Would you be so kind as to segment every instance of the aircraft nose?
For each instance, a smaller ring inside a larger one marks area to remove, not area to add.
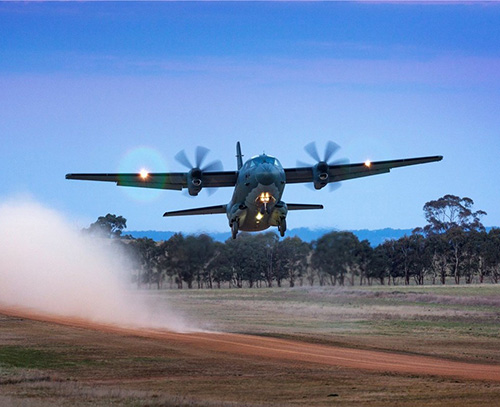
[[[277,178],[278,174],[279,175],[277,170],[273,165],[266,163],[264,163],[260,165],[257,173],[256,178],[259,183],[263,185],[269,185],[275,182]]]

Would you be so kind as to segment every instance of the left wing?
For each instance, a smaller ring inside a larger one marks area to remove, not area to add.
[[[94,181],[114,182],[119,186],[124,186],[177,190],[181,190],[187,187],[187,179],[188,173],[90,173],[88,174],[82,173],[80,174],[67,174],[65,179],[70,179]],[[235,186],[237,178],[237,171],[220,171],[218,172],[203,172],[201,178],[203,187],[220,187]]]
[[[408,166],[438,161],[442,160],[443,156],[430,156],[426,157],[412,158],[404,159],[350,164],[332,165],[328,167],[329,182],[335,182],[362,177],[380,174],[389,172],[393,168]],[[284,169],[286,177],[286,183],[306,183],[314,181],[313,166],[309,167],[289,168]]]

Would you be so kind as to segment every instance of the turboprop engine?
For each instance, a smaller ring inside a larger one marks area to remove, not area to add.
[[[328,168],[328,164],[324,161],[322,161],[317,163],[317,164],[313,166],[313,184],[315,189],[318,190],[322,188],[328,184],[329,180]]]
[[[203,171],[198,168],[193,168],[188,172],[187,177],[187,183],[189,195],[193,196],[197,196],[198,194],[201,190],[203,186],[202,177],[202,172]]]
[[[321,189],[330,183],[330,190],[336,189],[340,184],[329,177],[329,166],[348,164],[349,160],[344,158],[331,161],[332,156],[341,148],[336,143],[329,141],[326,145],[323,159],[321,159],[315,142],[309,143],[304,148],[307,153],[316,161],[316,164],[312,166],[313,176],[313,185],[316,190]],[[298,161],[299,166],[307,167],[311,164],[306,164]]]
[[[201,146],[197,146],[195,153],[195,165],[192,164],[186,155],[185,150],[181,150],[175,157],[176,160],[190,170],[187,174],[187,186],[189,195],[193,196],[197,196],[203,187],[203,172],[216,171],[223,171],[222,161],[218,160],[214,161],[204,166],[203,163],[210,150]]]

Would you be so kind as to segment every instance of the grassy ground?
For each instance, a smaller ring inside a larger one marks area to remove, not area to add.
[[[399,286],[342,288],[322,287],[303,287],[288,289],[207,290],[147,292],[148,296],[155,301],[165,301],[177,312],[181,313],[203,328],[228,332],[245,333],[283,337],[299,337],[304,340],[340,344],[352,347],[365,347],[443,356],[474,361],[500,363],[500,286],[491,285],[473,286],[439,286],[411,287]]]
[[[0,315],[0,406],[234,406],[331,406],[448,406],[452,405],[487,406],[500,405],[500,384],[435,377],[371,372],[287,361],[278,361],[201,351],[178,344],[40,322]],[[206,329],[290,338],[356,348],[381,349],[396,352],[439,356],[455,360],[500,364],[500,286],[484,286],[464,287],[385,287],[339,288],[325,287],[281,289],[150,291],[137,293],[160,309],[178,313]]]

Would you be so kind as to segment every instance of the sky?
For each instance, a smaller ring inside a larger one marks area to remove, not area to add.
[[[188,233],[229,230],[225,215],[162,218],[164,211],[228,203],[233,188],[222,188],[211,196],[204,190],[194,199],[180,192],[118,187],[111,183],[65,180],[65,173],[92,172],[135,172],[144,167],[151,171],[185,171],[173,157],[182,149],[191,158],[198,144],[210,149],[209,160],[220,159],[226,170],[236,170],[235,143],[240,140],[245,160],[260,153],[276,156],[285,167],[294,167],[298,160],[313,163],[302,147],[314,140],[321,151],[329,139],[343,147],[334,158],[348,158],[352,163],[443,154],[442,162],[397,169],[388,174],[347,181],[335,192],[312,190],[303,185],[287,185],[283,198],[284,202],[324,204],[324,211],[290,212],[287,227],[354,229],[411,228],[424,225],[423,204],[447,194],[473,198],[476,210],[485,210],[484,225],[500,227],[500,4],[492,2],[443,3],[367,2],[288,2],[70,3],[0,2],[0,171],[2,175],[0,201],[32,199],[65,215],[77,227],[85,227],[107,212],[126,217],[128,230],[170,230]]]

